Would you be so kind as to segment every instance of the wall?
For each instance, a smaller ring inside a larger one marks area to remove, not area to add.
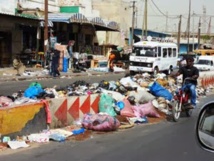
[[[8,17],[7,16],[3,17],[5,16],[0,16],[1,20],[0,27],[0,31],[11,33],[11,42],[9,42],[11,46],[9,47],[12,48],[11,51],[6,52],[8,53],[0,53],[3,56],[1,57],[6,57],[2,54],[5,54],[11,63],[12,59],[12,56],[18,53],[22,50],[22,31],[17,28],[19,27],[15,25],[13,21],[8,21]],[[7,64],[4,65],[8,66],[9,65],[7,61]]]
[[[91,0],[93,1],[92,6],[93,9],[101,11],[100,12],[100,17],[101,17],[107,21],[108,19],[108,21],[112,20],[117,22],[119,24],[121,31],[125,32],[124,33],[124,37],[129,37],[129,28],[131,27],[132,21],[132,8],[128,7],[130,6],[130,3],[127,3],[121,0],[116,0],[118,1],[112,0],[108,0],[104,1],[100,0]],[[109,32],[109,35],[105,35],[107,34],[103,32],[100,32],[98,36],[100,38],[98,38],[100,42],[110,43],[123,46],[125,42],[124,41],[122,36],[121,33],[115,32]],[[108,36],[109,37],[107,42],[105,42],[106,40],[106,36]]]
[[[15,1],[17,0],[9,0],[11,1],[5,0],[0,0],[1,5],[0,6],[0,13],[8,14],[13,15],[15,15],[15,9],[14,9],[16,5],[14,4],[16,4]]]
[[[18,54],[21,53],[22,49],[22,31],[16,28],[13,30],[12,31],[12,55]]]
[[[45,129],[47,129],[46,118],[46,114],[45,109],[43,103],[36,103],[34,104],[29,104],[21,105],[13,107],[0,108],[0,132],[2,136],[11,136],[9,137],[14,138],[17,136],[25,135],[39,132]]]
[[[12,43],[11,41],[12,48],[11,53],[7,53],[7,56],[10,56],[12,61],[12,57],[16,54],[21,52],[23,47],[22,40],[22,31],[19,26],[20,24],[28,26],[34,26],[34,27],[38,26],[39,21],[37,20],[33,20],[31,19],[18,17],[14,16],[4,15],[0,15],[1,22],[0,25],[0,31],[7,32],[11,33],[12,37]]]
[[[44,11],[44,0],[20,0],[21,4],[23,8],[34,8],[32,9],[38,8]],[[48,0],[48,8],[49,12],[59,12],[58,0]]]
[[[99,93],[86,96],[76,96],[61,98],[57,98],[48,100],[49,104],[49,109],[46,104],[40,103],[34,103],[14,106],[10,107],[0,108],[0,134],[3,136],[11,136],[9,137],[14,138],[17,136],[27,135],[33,133],[37,133],[43,130],[47,129],[47,122],[50,128],[55,128],[64,127],[69,125],[74,124],[74,121],[78,121],[79,119],[83,118],[84,114],[89,113],[93,114],[99,112],[98,104],[100,99]]]

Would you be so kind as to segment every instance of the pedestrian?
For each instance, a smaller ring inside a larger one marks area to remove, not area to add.
[[[116,56],[114,52],[115,51],[110,51],[109,60],[109,71],[113,72],[114,70],[113,69],[115,61]]]
[[[53,74],[52,69],[52,60],[54,53],[54,48],[49,48],[51,49],[47,52],[47,56],[48,64],[49,73],[52,77]]]
[[[58,67],[59,69],[59,65],[60,51],[59,50],[53,49],[51,53],[52,54],[51,69],[51,74],[53,77],[60,76],[60,73]]]
[[[70,58],[68,58],[68,68],[72,68],[73,58],[73,48],[75,41],[74,40],[70,40],[68,43],[67,50]]]

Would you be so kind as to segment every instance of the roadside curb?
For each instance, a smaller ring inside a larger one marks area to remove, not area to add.
[[[0,77],[0,82],[17,81],[22,81],[36,79],[36,80],[41,79],[54,79],[54,77],[47,75],[43,75],[45,76],[9,76],[5,77],[5,76]],[[89,73],[85,72],[87,73],[83,73],[69,74],[63,74],[59,77],[55,77],[58,79],[63,78],[61,79],[66,78],[78,77],[85,76],[96,76],[116,74],[125,74],[125,72],[114,72],[110,73],[102,72],[104,73],[99,72],[95,73]]]

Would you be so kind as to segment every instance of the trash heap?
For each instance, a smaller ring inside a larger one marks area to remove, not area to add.
[[[67,86],[63,87],[54,86],[53,88],[47,87],[42,87],[42,85],[37,82],[32,82],[27,89],[14,93],[10,96],[0,96],[0,108],[9,106],[18,105],[25,103],[34,102],[40,102],[41,99],[54,98],[68,97],[73,96],[80,96],[93,94],[100,93],[110,94],[115,101],[121,101],[125,98],[132,96],[134,97],[136,103],[139,104],[144,103],[150,101],[156,100],[161,108],[165,107],[164,99],[170,101],[172,97],[174,91],[181,87],[182,77],[178,77],[178,82],[176,85],[174,79],[166,76],[165,74],[159,74],[154,77],[147,73],[142,74],[138,74],[134,76],[127,76],[117,81],[106,81],[104,80],[100,82],[90,84],[82,80],[77,81]],[[204,95],[208,92],[214,87],[211,86],[205,89],[201,87],[197,87],[198,96]],[[162,90],[168,92],[163,94],[157,92],[155,86],[161,86]],[[158,98],[162,96],[164,98]]]
[[[177,89],[181,87],[182,78],[179,76],[177,84],[173,78],[168,77],[164,74],[157,74],[155,77],[147,73],[142,74],[138,74],[134,76],[127,76],[117,81],[106,81],[104,80],[98,83],[94,83],[90,84],[82,80],[73,83],[65,87],[42,88],[42,85],[37,82],[32,82],[26,90],[15,93],[11,96],[0,96],[0,107],[5,107],[10,106],[13,104],[18,104],[35,101],[40,101],[40,99],[44,99],[66,97],[87,95],[99,93],[100,94],[99,109],[99,113],[95,114],[85,114],[83,118],[75,121],[73,127],[69,128],[45,130],[41,133],[35,134],[16,139],[14,142],[7,138],[5,141],[12,149],[16,149],[20,147],[28,147],[33,142],[48,142],[51,140],[62,142],[69,139],[71,137],[78,135],[85,135],[87,130],[100,132],[115,131],[115,130],[133,127],[137,124],[148,123],[153,123],[154,118],[161,120],[165,119],[168,104],[173,98],[173,94]],[[197,90],[198,97],[206,95],[206,91],[202,87],[198,87]]]

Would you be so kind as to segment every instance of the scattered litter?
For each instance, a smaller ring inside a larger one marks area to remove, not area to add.
[[[16,149],[21,148],[25,148],[31,146],[25,143],[27,142],[23,141],[8,141],[8,144],[10,148],[15,150]]]

